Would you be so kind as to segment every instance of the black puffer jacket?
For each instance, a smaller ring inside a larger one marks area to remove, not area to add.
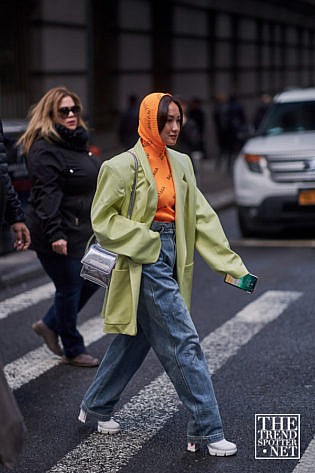
[[[11,225],[17,222],[24,222],[25,220],[24,213],[19,200],[18,196],[13,187],[8,172],[8,165],[7,156],[4,144],[4,140],[2,124],[0,119],[0,225],[2,225],[5,221]]]
[[[30,230],[32,242],[32,249],[45,253],[52,252],[51,243],[62,238],[68,241],[68,256],[76,258],[82,257],[88,240],[92,233],[92,229],[90,221],[90,210],[96,187],[97,178],[100,165],[100,161],[89,153],[85,141],[78,142],[75,138],[79,132],[86,133],[83,129],[75,131],[75,135],[59,127],[58,132],[63,131],[65,140],[61,142],[49,142],[43,139],[37,141],[33,144],[27,157],[27,163],[32,185],[28,208],[26,212],[27,224]]]

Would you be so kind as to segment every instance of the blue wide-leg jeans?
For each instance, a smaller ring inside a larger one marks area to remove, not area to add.
[[[67,358],[73,358],[86,351],[83,338],[77,328],[77,316],[79,312],[94,293],[100,287],[89,281],[83,279],[80,275],[82,265],[79,259],[57,254],[48,254],[37,252],[37,255],[44,269],[55,285],[56,290],[53,304],[43,318],[43,322],[53,331],[60,336],[64,349],[64,353]]]
[[[92,414],[100,420],[109,420],[123,390],[144,360],[151,346],[152,347],[173,384],[180,399],[191,415],[187,430],[187,439],[191,442],[214,442],[224,438],[221,419],[208,367],[200,345],[199,338],[188,310],[181,295],[174,275],[176,254],[175,231],[174,223],[153,222],[151,229],[160,233],[162,247],[157,263],[143,265],[138,311],[138,331],[136,337],[118,334],[109,347],[99,367],[94,380],[84,396],[81,407],[86,413]]]

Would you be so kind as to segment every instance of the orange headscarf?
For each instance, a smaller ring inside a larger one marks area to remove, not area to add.
[[[143,147],[153,145],[153,147],[158,149],[165,148],[165,145],[162,140],[159,133],[158,128],[158,122],[157,117],[159,104],[162,97],[170,94],[162,93],[151,93],[144,98],[141,103],[139,113],[139,122],[138,133],[142,140]]]

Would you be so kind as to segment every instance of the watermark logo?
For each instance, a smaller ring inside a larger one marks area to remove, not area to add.
[[[300,459],[300,414],[255,414],[255,459]]]

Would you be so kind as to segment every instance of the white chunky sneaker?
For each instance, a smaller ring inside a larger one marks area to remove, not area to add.
[[[83,423],[85,423],[87,416],[87,412],[86,412],[82,409],[80,409],[80,414],[79,412],[78,420]]]
[[[237,448],[235,444],[224,439],[219,441],[208,444],[207,446],[209,454],[213,456],[229,456],[233,455],[237,452]],[[187,447],[187,451],[194,453],[201,448],[198,444],[188,442]]]
[[[235,444],[224,439],[219,441],[208,444],[207,448],[210,455],[215,456],[229,456],[233,455],[237,452],[237,448]]]
[[[187,449],[187,451],[194,453],[199,449],[195,443],[192,443],[188,442]]]
[[[97,429],[99,433],[108,434],[115,434],[120,432],[120,425],[115,420],[111,418],[109,421],[98,421],[98,427]]]
[[[120,432],[120,427],[119,423],[118,423],[111,418],[110,420],[106,421],[98,421],[98,427],[97,429],[99,433],[108,434],[115,434]],[[78,420],[83,423],[85,423],[86,422],[87,414],[83,409],[80,409],[80,414],[79,412]]]

